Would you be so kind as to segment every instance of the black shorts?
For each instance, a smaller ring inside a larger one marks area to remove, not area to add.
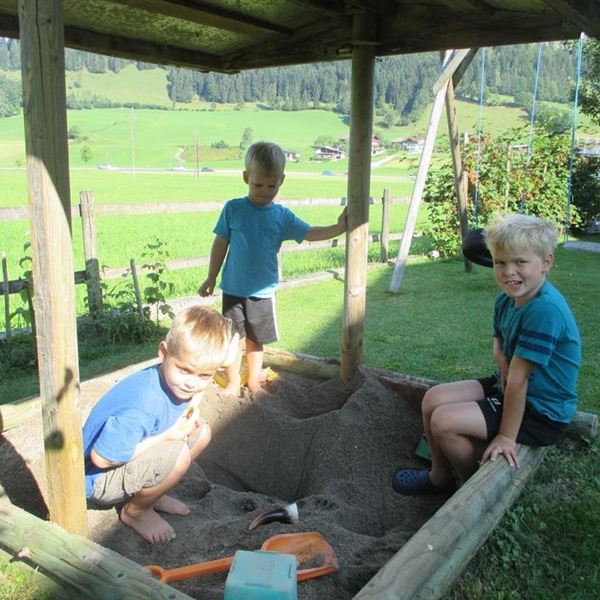
[[[275,298],[238,297],[222,293],[222,315],[232,320],[234,331],[240,334],[240,338],[247,337],[258,344],[267,344],[279,340],[275,311]]]
[[[563,439],[567,424],[551,420],[534,409],[526,403],[523,419],[517,437],[517,443],[533,446],[546,446],[558,443]],[[497,388],[498,381],[496,377],[489,377],[478,379],[484,390],[485,397],[477,402],[485,418],[487,430],[487,440],[490,441],[498,432],[501,420],[503,403],[503,393]]]

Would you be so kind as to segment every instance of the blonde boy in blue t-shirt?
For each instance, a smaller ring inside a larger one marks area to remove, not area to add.
[[[432,461],[431,469],[402,469],[395,474],[393,484],[395,491],[407,495],[449,492],[453,486],[453,469],[463,483],[475,472],[479,465],[503,455],[511,467],[518,467],[517,444],[544,446],[559,442],[576,409],[577,398],[576,387],[581,358],[581,342],[576,322],[564,297],[546,278],[553,263],[558,236],[554,225],[537,217],[513,214],[496,217],[485,231],[485,239],[492,256],[495,279],[502,292],[497,297],[494,309],[494,357],[499,371],[492,377],[437,385],[427,390],[422,403],[424,429],[430,446]],[[488,442],[479,462],[475,440]]]
[[[284,240],[293,240],[297,242],[326,240],[345,233],[347,226],[346,210],[342,211],[335,225],[314,227],[295,216],[288,208],[273,202],[284,180],[285,154],[278,145],[267,142],[259,142],[252,145],[246,153],[243,178],[248,187],[248,196],[226,202],[214,230],[216,236],[211,250],[208,277],[200,286],[198,291],[201,296],[211,295],[214,291],[217,277],[224,262],[220,286],[223,292],[223,315],[231,319],[245,346],[248,371],[247,387],[253,394],[261,390],[261,381],[264,345],[278,340],[278,335],[275,311],[275,293],[279,280],[277,255]],[[225,393],[236,395],[240,392],[241,350],[236,360],[226,371],[228,382]]]

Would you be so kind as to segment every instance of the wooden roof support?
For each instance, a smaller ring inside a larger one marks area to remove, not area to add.
[[[40,386],[49,510],[51,520],[71,532],[85,535],[87,531],[79,389],[78,355],[76,330],[67,137],[62,0],[29,0],[19,2],[19,13],[28,189],[31,226],[34,296],[36,315],[38,367]]]
[[[340,377],[344,380],[352,379],[362,359],[363,334],[366,302],[366,292],[371,156],[373,114],[375,47],[370,44],[354,45],[352,53],[351,111],[348,183],[347,189],[348,205],[348,223],[345,272],[344,307]],[[362,41],[375,39],[377,23],[375,19],[363,14],[354,16],[353,31],[353,39]]]
[[[593,37],[600,37],[600,6],[598,2],[593,0],[578,1],[570,0],[544,0],[544,3],[550,7],[586,34]]]

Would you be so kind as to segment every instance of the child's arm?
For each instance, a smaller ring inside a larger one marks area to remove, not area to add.
[[[199,287],[198,292],[200,296],[208,296],[213,293],[216,283],[216,279],[226,256],[229,244],[228,240],[216,234],[216,236],[212,246],[210,255],[208,275],[205,281]]]
[[[485,463],[488,459],[494,461],[499,455],[503,455],[511,467],[519,465],[516,449],[516,438],[523,419],[524,414],[529,376],[535,365],[531,362],[515,355],[511,361],[505,388],[501,422],[498,432],[488,445],[482,456],[481,463]]]
[[[509,367],[509,363],[504,354],[503,349],[503,342],[502,338],[498,337],[494,337],[493,348],[493,354],[495,362],[500,372],[502,388],[504,389],[506,385],[508,374]]]
[[[328,226],[318,226],[310,228],[305,237],[305,241],[320,241],[330,239],[339,236],[347,230],[347,209],[345,208],[339,216],[336,224]]]

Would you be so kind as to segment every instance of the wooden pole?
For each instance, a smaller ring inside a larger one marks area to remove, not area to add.
[[[72,246],[64,62],[64,28],[62,0],[20,0],[18,4],[21,54],[28,191],[31,226],[33,273],[35,296],[37,342],[49,512],[51,520],[68,530],[84,535],[87,530],[79,388],[79,379]]]
[[[481,546],[523,489],[528,479],[534,474],[541,463],[547,448],[519,446],[520,469],[511,469],[504,460],[486,463],[468,480],[366,585],[353,599],[357,600],[390,600],[400,598],[407,600],[440,598]]]
[[[411,200],[398,254],[396,260],[389,291],[395,293],[399,291],[405,268],[419,210],[436,137],[449,79],[447,78],[435,97],[416,178],[412,193]],[[446,65],[452,53],[448,50],[444,64]]]
[[[355,43],[352,53],[352,78],[348,192],[348,222],[345,273],[344,306],[340,375],[343,380],[349,380],[354,376],[362,359],[362,351],[366,298],[369,208],[374,83],[375,48],[369,41],[375,39],[376,20],[365,14],[356,14],[353,20],[353,35]]]
[[[84,253],[86,272],[86,283],[88,295],[88,302],[90,313],[94,319],[102,310],[103,306],[99,264],[97,246],[97,234],[94,210],[94,199],[91,190],[82,190],[80,193],[80,211],[82,226]]]
[[[7,263],[6,253],[3,250],[2,255],[2,262],[3,284],[4,305],[5,311],[5,324],[6,340],[7,344],[10,344],[11,340],[10,306],[10,300],[9,283]]]
[[[139,282],[135,260],[132,258],[130,261],[130,266],[133,280],[136,303],[140,317],[143,319],[145,318],[143,308],[143,303],[140,289]]]
[[[458,206],[461,236],[461,241],[464,243],[468,230],[467,197],[467,177],[463,166],[459,135],[456,114],[456,106],[454,88],[454,83],[451,78],[448,83],[445,100],[446,111],[451,152],[452,156],[454,175],[455,192]],[[465,256],[464,260],[465,272],[472,272],[472,263]]]
[[[389,189],[385,188],[382,199],[382,220],[381,231],[380,254],[380,262],[387,263],[389,255]]]

